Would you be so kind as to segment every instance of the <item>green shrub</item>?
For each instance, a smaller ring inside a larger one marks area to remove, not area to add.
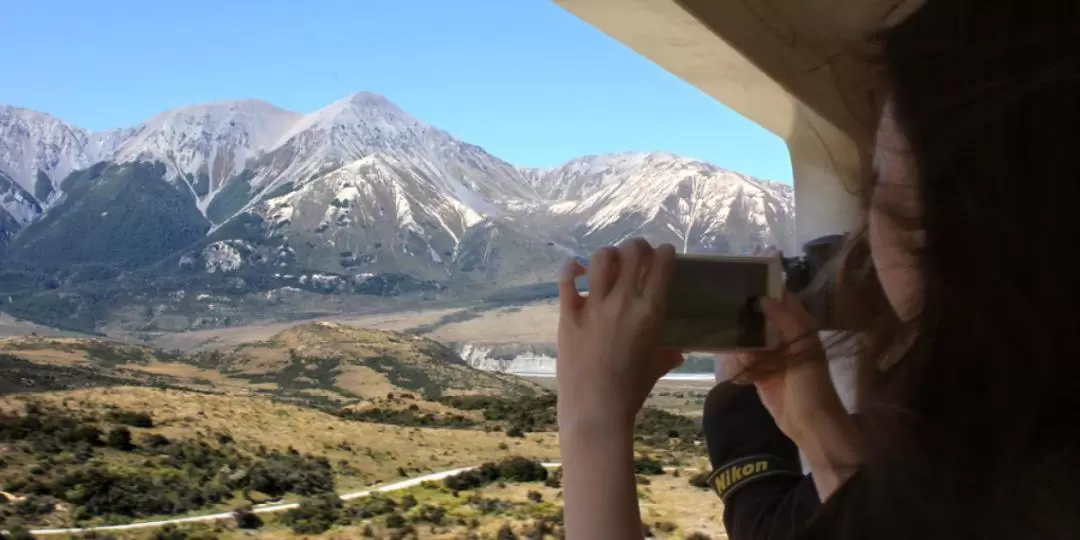
[[[233,516],[236,522],[237,528],[250,530],[259,528],[263,525],[263,521],[259,515],[254,512],[251,506],[243,506],[233,510]]]
[[[133,450],[135,447],[132,442],[132,438],[130,430],[125,427],[118,427],[110,430],[107,435],[106,441],[108,446],[114,449],[127,452]]]
[[[512,482],[524,482],[545,481],[548,477],[548,473],[541,463],[521,457],[512,457],[497,463],[488,462],[474,469],[451,476],[444,479],[444,485],[455,492],[474,489],[499,481]]]
[[[349,514],[354,517],[361,519],[368,519],[379,516],[389,514],[395,511],[398,505],[394,500],[377,493],[351,504],[348,510]]]
[[[308,495],[333,491],[333,478],[328,460],[294,452],[265,452],[255,457],[241,453],[233,445],[215,446],[204,440],[173,440],[152,434],[142,438],[143,447],[132,445],[130,429],[120,426],[113,428],[106,437],[109,446],[130,452],[132,456],[123,466],[109,465],[92,460],[95,446],[103,445],[100,431],[92,423],[98,419],[74,417],[70,411],[48,410],[32,405],[22,415],[0,414],[0,443],[34,457],[37,461],[27,470],[33,474],[5,474],[3,480],[4,490],[42,496],[47,500],[58,500],[70,505],[72,520],[83,521],[96,517],[120,516],[133,518],[157,515],[182,514],[218,504],[233,497],[237,490],[253,490],[276,496],[292,493]],[[145,421],[134,416],[117,418],[145,425]]]
[[[538,462],[521,457],[513,457],[499,463],[499,467],[500,479],[512,482],[525,482],[542,481],[546,480],[548,473],[546,469]]]
[[[386,516],[386,527],[395,529],[403,527],[406,525],[406,519],[399,514],[394,513]]]
[[[310,534],[320,534],[330,529],[341,518],[343,503],[337,495],[332,493],[314,496],[303,499],[297,508],[287,511],[282,517],[282,522],[291,528],[294,533],[303,535]]]
[[[248,475],[248,488],[277,497],[290,492],[306,496],[330,492],[334,490],[334,483],[331,465],[325,457],[302,456],[293,452],[282,453],[274,451],[263,460],[252,467]]]
[[[184,531],[172,524],[168,524],[154,532],[151,537],[152,540],[188,540],[188,534]]]
[[[35,536],[29,532],[29,530],[24,526],[20,524],[16,524],[7,526],[7,535],[4,537],[9,540],[35,540]]]
[[[654,475],[661,475],[664,473],[663,466],[659,461],[650,457],[642,457],[634,459],[634,463],[635,473],[639,474]]]
[[[435,525],[439,525],[443,524],[446,514],[446,510],[442,507],[431,505],[424,505],[418,510],[413,518],[413,521],[419,523],[429,523]]]
[[[108,415],[108,419],[112,422],[138,428],[150,428],[154,426],[151,416],[144,412],[128,411],[122,410],[112,412]]]

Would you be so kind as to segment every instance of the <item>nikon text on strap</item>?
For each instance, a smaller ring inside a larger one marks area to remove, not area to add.
[[[707,479],[709,483],[721,499],[726,502],[728,497],[743,486],[761,479],[781,475],[787,476],[802,477],[803,473],[798,465],[769,455],[754,455],[733,461],[714,470]]]

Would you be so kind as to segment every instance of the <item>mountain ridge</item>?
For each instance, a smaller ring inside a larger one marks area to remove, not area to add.
[[[635,235],[676,245],[680,251],[739,254],[762,242],[793,249],[794,210],[791,186],[759,180],[698,160],[663,152],[629,152],[582,156],[550,169],[520,168],[413,117],[379,94],[360,91],[307,114],[288,111],[260,100],[233,100],[169,109],[131,128],[94,133],[27,109],[0,106],[0,274],[0,289],[28,319],[39,310],[76,310],[89,321],[111,316],[119,303],[145,305],[145,319],[158,320],[181,303],[204,312],[212,307],[168,296],[193,291],[251,299],[260,294],[260,311],[298,290],[320,294],[393,296],[414,293],[438,298],[459,291],[525,287],[549,282],[563,261]],[[101,312],[85,305],[105,301]],[[206,319],[184,312],[182,320]]]

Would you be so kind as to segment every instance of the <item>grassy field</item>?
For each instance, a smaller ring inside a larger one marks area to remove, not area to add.
[[[275,402],[259,396],[216,395],[167,389],[120,386],[46,393],[22,394],[0,398],[0,440],[10,440],[2,426],[12,425],[8,419],[47,410],[53,418],[75,419],[109,434],[107,446],[91,450],[91,456],[79,460],[77,450],[42,451],[42,440],[30,445],[8,444],[2,453],[6,492],[36,501],[55,501],[54,511],[27,521],[34,526],[66,526],[124,522],[131,518],[86,516],[85,510],[55,499],[49,486],[70,483],[103,465],[118,475],[112,482],[123,484],[133,476],[149,478],[156,486],[175,473],[222,476],[190,460],[180,465],[159,461],[165,455],[176,457],[174,449],[153,450],[155,438],[212,456],[222,455],[257,468],[259,456],[304,456],[307,469],[320,460],[327,465],[334,492],[346,492],[426,473],[521,457],[539,462],[558,461],[557,433],[551,432],[554,410],[524,433],[511,434],[489,408],[467,406],[457,411],[479,422],[470,428],[422,427],[360,421],[311,408]],[[711,492],[689,485],[690,478],[708,469],[704,453],[688,432],[680,442],[668,441],[670,427],[679,427],[660,417],[642,421],[641,433],[650,434],[638,441],[638,455],[651,458],[667,472],[639,477],[639,496],[646,523],[663,539],[694,531],[721,539],[719,503]],[[444,488],[416,488],[410,492],[422,506],[438,507],[447,517],[431,523],[413,513],[401,512],[411,527],[424,530],[419,537],[458,538],[471,534],[495,533],[507,526],[524,535],[544,517],[555,519],[562,495],[557,485],[498,482],[474,492],[453,494]],[[362,517],[341,522],[324,536],[330,538],[354,537],[368,527],[375,527],[377,537],[396,537],[388,529],[401,532],[402,527]],[[180,515],[226,510],[274,498],[237,489],[215,503],[204,504]],[[237,537],[246,535],[231,522],[185,527],[183,537]],[[269,520],[259,537],[295,538],[295,525],[283,517]],[[112,436],[119,427],[130,432],[131,448],[118,450]],[[424,402],[426,411],[445,412],[454,408],[444,403]],[[491,508],[477,510],[474,496],[500,501]],[[147,519],[177,515],[146,511],[132,518]],[[135,532],[118,537],[153,537],[151,533]],[[146,418],[145,425],[122,419],[131,416]],[[502,407],[513,407],[513,402],[494,397]],[[171,497],[185,497],[185,488],[179,487]],[[378,401],[357,408],[387,405]],[[405,397],[405,404],[419,402]],[[393,495],[400,501],[407,493]],[[536,413],[531,404],[526,413]],[[67,434],[52,442],[67,440]]]
[[[447,540],[466,538],[558,538],[561,531],[562,490],[555,471],[546,481],[498,482],[472,490],[452,491],[442,483],[434,483],[396,492],[373,499],[345,503],[339,511],[338,525],[318,536],[325,539],[382,538],[426,538]],[[638,495],[644,524],[655,538],[704,538],[719,540],[728,538],[721,523],[722,507],[715,495],[706,490],[686,487],[686,474],[694,469],[688,468],[666,470],[662,474],[638,475]],[[194,537],[204,536],[226,539],[248,538],[252,532],[239,529],[230,520],[209,525],[186,526],[179,530]],[[286,522],[287,518],[268,521],[258,531],[258,538],[291,539],[298,536]],[[370,516],[371,510],[388,502],[395,509],[385,514]],[[125,535],[134,538],[154,538],[150,532]],[[405,526],[390,527],[391,520],[399,517]]]
[[[422,329],[422,335],[443,342],[496,343],[549,343],[554,341],[559,307],[554,301],[547,300],[516,306],[495,306],[480,308],[445,308],[422,310],[408,310],[396,312],[354,316],[342,315],[325,317],[308,321],[256,324],[236,327],[158,334],[149,343],[161,349],[200,350],[229,347],[249,342],[263,340],[299,324],[321,321],[373,329],[396,331]]]
[[[60,330],[15,318],[5,313],[0,313],[0,338],[7,337],[36,335],[45,336],[68,337],[85,337],[85,335],[67,331]]]
[[[385,314],[354,316],[345,315],[324,317],[307,321],[302,321],[256,324],[234,327],[161,334],[155,337],[150,343],[156,347],[167,350],[178,349],[186,351],[228,347],[256,341],[265,340],[279,333],[301,324],[316,322],[334,322],[364,328],[393,331],[401,331],[417,326],[432,323],[447,315],[461,311],[461,309],[446,308],[430,310],[409,310]]]
[[[474,370],[448,348],[424,336],[323,322],[287,328],[238,329],[226,340],[185,353],[105,340],[43,337],[0,339],[0,470],[0,527],[82,526],[222,511],[276,499],[303,501],[312,516],[291,513],[269,516],[256,534],[266,538],[354,538],[368,533],[377,538],[509,538],[509,532],[525,537],[558,537],[561,495],[557,482],[498,480],[478,488],[452,490],[440,484],[393,495],[397,510],[371,515],[358,500],[339,507],[327,497],[427,473],[519,457],[529,462],[559,461],[552,378],[526,379]],[[638,421],[636,452],[668,472],[641,476],[639,495],[646,524],[659,538],[683,538],[693,532],[724,539],[716,495],[689,482],[708,467],[697,418],[711,382],[661,381]],[[468,329],[469,335],[542,315],[554,305],[537,305],[529,309],[500,308],[489,312],[453,311],[379,317],[371,325],[401,329],[430,328],[431,335]],[[114,535],[144,538],[226,538],[252,535],[229,520],[216,524]]]
[[[503,432],[400,426],[352,421],[322,411],[251,397],[200,394],[181,391],[131,387],[115,387],[0,398],[0,411],[9,412],[23,409],[28,402],[48,404],[60,409],[101,417],[116,409],[148,412],[153,420],[153,428],[135,429],[137,436],[159,434],[171,438],[210,438],[225,432],[241,447],[252,452],[260,446],[285,451],[291,447],[301,453],[324,456],[336,464],[344,460],[350,465],[337,471],[339,488],[345,490],[356,489],[399,478],[398,467],[413,476],[517,455],[549,461],[557,457],[554,433],[536,433],[509,440]]]

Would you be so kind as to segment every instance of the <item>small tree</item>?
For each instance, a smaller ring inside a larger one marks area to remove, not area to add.
[[[547,479],[548,473],[546,469],[538,462],[521,457],[513,457],[499,463],[498,468],[499,474],[499,478],[509,482],[522,482],[543,481]]]
[[[657,460],[650,457],[642,457],[635,459],[634,464],[636,474],[659,475],[664,473],[662,464]]]
[[[264,524],[260,516],[254,512],[251,506],[243,506],[233,510],[233,515],[239,529],[258,529]]]
[[[151,416],[144,412],[120,410],[110,413],[109,418],[113,422],[134,427],[145,428],[153,427],[153,422]]]
[[[107,445],[112,448],[126,452],[134,449],[135,447],[132,443],[132,436],[130,430],[125,427],[117,427],[109,431],[107,435]]]
[[[331,493],[302,499],[298,507],[285,513],[282,517],[282,521],[292,529],[295,534],[310,535],[319,534],[328,530],[340,519],[343,502],[336,494]]]

